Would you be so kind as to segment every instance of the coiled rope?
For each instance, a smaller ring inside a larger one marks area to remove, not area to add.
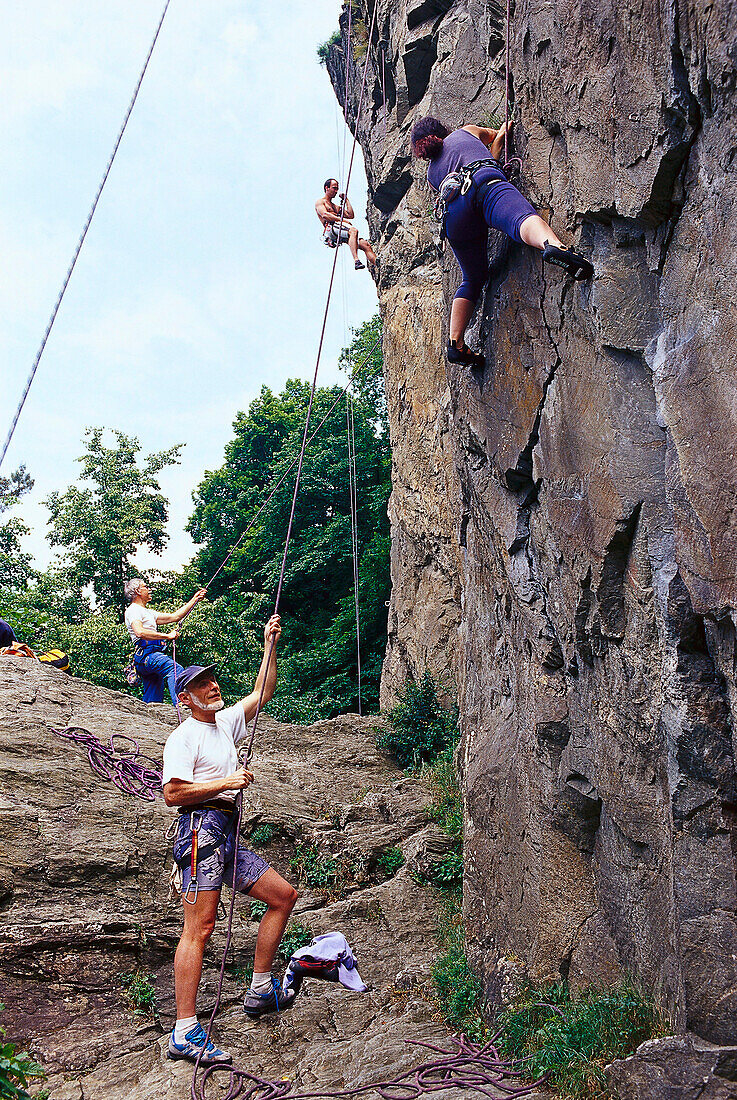
[[[60,737],[81,745],[87,749],[90,766],[93,772],[106,781],[110,781],[122,792],[152,803],[161,790],[162,774],[155,760],[139,752],[138,741],[124,734],[111,734],[108,744],[102,743],[96,735],[82,727],[71,725],[61,729],[50,727],[50,731]],[[127,742],[131,747],[126,749],[116,747],[116,740]]]
[[[531,1083],[519,1083],[524,1076],[520,1063],[501,1058],[496,1046],[500,1032],[484,1045],[473,1044],[464,1035],[452,1037],[450,1051],[424,1040],[407,1040],[407,1043],[429,1049],[435,1056],[392,1079],[343,1089],[319,1089],[292,1093],[291,1081],[265,1079],[251,1072],[220,1063],[206,1068],[196,1098],[205,1100],[205,1087],[210,1078],[215,1077],[220,1088],[217,1100],[331,1100],[375,1094],[383,1100],[414,1100],[427,1095],[451,1089],[460,1089],[498,1100],[499,1093],[512,1097],[527,1096],[545,1081],[547,1076]]]

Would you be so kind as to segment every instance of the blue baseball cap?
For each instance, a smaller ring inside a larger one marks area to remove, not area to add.
[[[177,677],[175,683],[175,688],[177,695],[186,690],[195,680],[215,671],[216,666],[212,665],[208,666],[202,666],[195,665],[186,667]]]

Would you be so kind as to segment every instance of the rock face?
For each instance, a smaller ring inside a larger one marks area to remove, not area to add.
[[[447,317],[459,274],[449,249],[439,258],[424,165],[410,159],[409,132],[415,119],[430,112],[450,125],[491,124],[504,116],[504,10],[495,0],[378,0],[376,31],[368,53],[368,96],[355,123],[363,58],[350,52],[347,115],[364,149],[372,201],[368,219],[380,259],[379,288],[394,465],[391,503],[393,591],[382,696],[388,703],[406,678],[429,670],[456,682],[460,704],[467,817],[466,912],[474,954],[493,994],[498,959],[514,953],[535,979],[567,977],[575,984],[613,981],[627,971],[653,993],[678,1028],[720,1045],[737,1036],[737,793],[733,712],[736,698],[737,512],[737,329],[734,288],[737,284],[735,54],[737,8],[732,0],[624,5],[609,2],[512,3],[510,77],[522,189],[563,238],[592,258],[595,280],[574,285],[525,246],[490,241],[495,268],[473,330],[488,359],[480,373],[444,363]],[[338,95],[344,96],[345,13],[342,42],[328,64]]]
[[[85,751],[56,737],[50,728],[81,724],[105,741],[112,732],[136,737],[142,751],[157,759],[175,721],[171,706],[149,707],[128,696],[98,688],[25,659],[0,660],[0,825],[3,841],[0,947],[0,982],[7,1035],[29,1046],[47,1068],[51,1100],[147,1100],[154,1096],[188,1099],[192,1067],[165,1059],[165,1045],[174,1012],[172,962],[181,924],[181,904],[167,905],[170,844],[164,837],[174,815],[161,801],[141,803],[91,775]],[[371,992],[361,995],[311,981],[290,1013],[254,1024],[242,1014],[243,969],[252,963],[257,926],[247,901],[238,904],[232,953],[215,1034],[233,1052],[235,1063],[276,1079],[286,1076],[304,1087],[334,1087],[389,1078],[418,1063],[418,1052],[405,1039],[442,1040],[446,1033],[427,998],[430,963],[436,953],[436,903],[432,890],[417,885],[406,866],[388,878],[377,863],[384,851],[399,844],[417,862],[427,848],[429,791],[423,782],[403,777],[377,750],[371,720],[350,716],[308,727],[285,726],[264,718],[253,759],[258,782],[249,790],[246,828],[270,823],[274,839],[260,851],[292,882],[296,872],[289,864],[298,843],[316,843],[323,854],[332,852],[342,875],[338,890],[305,887],[292,920],[316,933],[341,929],[358,954],[360,971]],[[120,978],[135,971],[152,977],[158,1012],[156,1019],[134,1016],[122,993]],[[200,1006],[212,1005],[223,945],[222,920],[207,951]]]

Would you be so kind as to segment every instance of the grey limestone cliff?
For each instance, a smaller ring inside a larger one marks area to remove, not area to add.
[[[452,126],[490,122],[504,113],[504,9],[494,0],[378,0],[376,31],[368,51],[368,96],[355,123],[365,32],[360,24],[350,51],[346,112],[365,153],[370,192],[369,222],[381,262],[378,277],[393,455],[391,608],[382,697],[389,702],[404,679],[428,669],[458,685],[467,818],[465,909],[473,952],[493,998],[500,960],[516,955],[535,979],[567,977],[575,984],[612,981],[627,972],[653,992],[678,1029],[722,1045],[737,1037],[737,793],[734,731],[737,601],[737,320],[736,5],[728,0],[613,4],[608,0],[512,3],[511,62],[515,153],[522,158],[521,188],[562,237],[593,259],[595,279],[574,285],[527,248],[491,238],[493,274],[477,315],[474,332],[488,359],[481,373],[446,364],[447,315],[459,274],[450,250],[439,254],[423,165],[410,158],[409,132],[415,119],[430,112]],[[341,44],[333,48],[328,68],[338,95],[345,102],[346,12]]]

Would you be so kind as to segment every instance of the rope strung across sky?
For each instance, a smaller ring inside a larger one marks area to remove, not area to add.
[[[93,217],[119,148],[134,107],[171,1],[166,1],[147,55],[102,178],[53,309],[42,340],[27,380],[0,455],[0,469],[5,458],[34,379],[57,315],[83,245]]]

